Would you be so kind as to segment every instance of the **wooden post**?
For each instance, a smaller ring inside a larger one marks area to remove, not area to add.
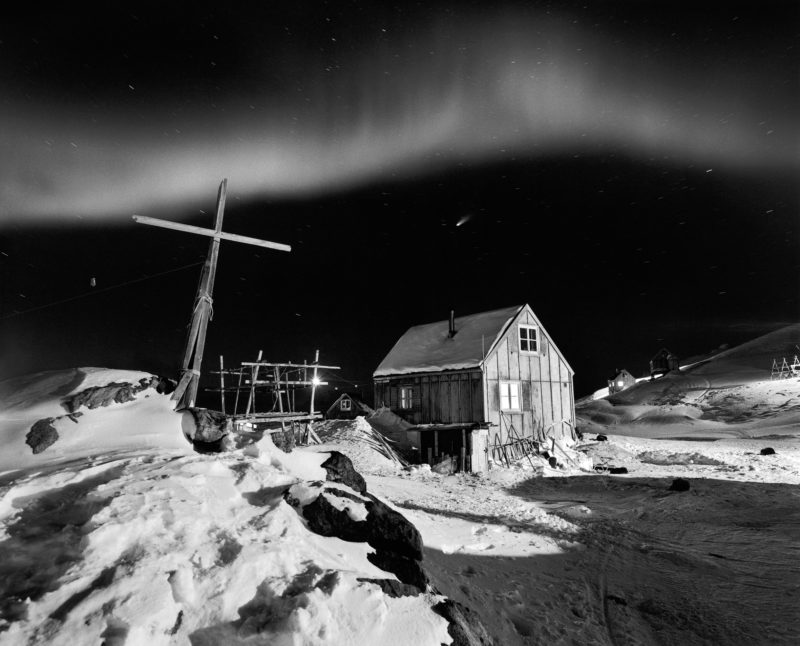
[[[312,417],[314,414],[314,410],[315,394],[317,377],[317,373],[319,361],[319,351],[318,348],[315,352],[315,357],[313,374],[312,381],[312,387],[310,405],[310,410],[309,412]]]
[[[428,464],[431,466],[433,466],[432,452],[432,448],[430,447],[429,446],[427,450],[428,458]]]
[[[254,412],[255,400],[254,401],[255,393],[255,382],[257,378],[259,365],[253,365],[251,371],[251,388],[247,406],[246,410],[246,414],[251,414],[251,406]],[[263,352],[263,350],[259,350],[257,359],[257,363],[261,361]]]
[[[224,364],[223,355],[220,355],[220,385],[221,407],[221,411],[223,415],[226,413],[225,406],[225,394],[224,371]]]
[[[240,365],[236,393],[235,397],[233,415],[235,416],[238,412],[238,404],[241,385],[242,378],[244,370]]]
[[[277,398],[279,412],[283,413],[284,411],[280,375],[279,369],[276,365],[273,372]],[[281,427],[284,434],[286,430],[285,426],[285,422],[281,419]]]
[[[462,434],[461,457],[461,471],[465,471],[465,461],[467,444],[466,437],[466,430],[462,428]]]
[[[439,434],[438,430],[434,430],[434,459],[438,461],[439,451]]]

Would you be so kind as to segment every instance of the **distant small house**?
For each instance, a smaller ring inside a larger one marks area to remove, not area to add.
[[[620,392],[632,386],[636,383],[636,379],[625,369],[616,369],[614,373],[608,378],[608,388],[609,394]]]
[[[650,369],[651,379],[659,375],[662,375],[679,368],[679,358],[664,347],[650,360]]]
[[[325,419],[354,419],[359,416],[367,416],[375,411],[370,407],[357,396],[349,393],[343,393],[328,409],[325,414]]]
[[[528,304],[469,315],[412,327],[401,336],[373,374],[375,406],[385,406],[415,426],[408,434],[421,459],[433,463],[448,455],[458,457],[466,470],[481,471],[486,469],[486,443],[503,443],[518,436],[538,441],[572,435],[575,420],[573,381],[574,372]]]

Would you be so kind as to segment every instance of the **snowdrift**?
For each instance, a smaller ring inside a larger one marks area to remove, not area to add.
[[[652,381],[643,381],[624,391],[611,396],[593,399],[587,398],[576,403],[576,411],[582,430],[648,437],[701,437],[710,439],[728,437],[756,437],[764,435],[800,435],[800,379],[769,380],[773,358],[794,357],[800,344],[800,323],[773,332]]]
[[[484,629],[468,609],[432,589],[422,565],[422,542],[418,531],[407,519],[372,495],[348,458],[337,451],[299,450],[285,455],[267,437],[242,449],[218,454],[195,454],[181,431],[181,415],[175,413],[158,379],[147,373],[85,369],[36,375],[1,384],[0,452],[4,471],[0,481],[0,644],[248,644],[411,644],[490,643]],[[44,419],[53,430],[45,441],[31,440],[31,428]]]

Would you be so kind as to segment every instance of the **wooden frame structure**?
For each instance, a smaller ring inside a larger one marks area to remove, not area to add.
[[[237,424],[279,424],[284,432],[287,424],[308,423],[322,419],[322,413],[315,410],[316,388],[329,384],[319,378],[319,370],[339,370],[339,366],[319,364],[319,350],[316,350],[314,363],[271,362],[262,360],[263,354],[260,350],[256,361],[243,361],[238,368],[226,369],[224,365],[224,357],[220,355],[220,369],[212,372],[220,376],[220,388],[208,388],[209,392],[219,392],[222,412],[232,417]],[[297,410],[296,391],[310,388],[309,411]],[[233,409],[228,412],[227,393],[234,393]],[[225,377],[234,378],[235,385],[225,385]]]

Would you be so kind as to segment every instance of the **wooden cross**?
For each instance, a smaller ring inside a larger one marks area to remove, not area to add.
[[[179,383],[172,396],[172,400],[177,400],[176,411],[194,406],[197,393],[207,328],[212,312],[212,296],[216,272],[220,241],[227,240],[283,251],[291,252],[291,247],[287,245],[229,233],[221,231],[226,197],[227,178],[222,180],[218,193],[215,226],[214,230],[136,215],[132,216],[135,222],[212,237],[207,258],[203,267],[195,301],[184,353]]]

